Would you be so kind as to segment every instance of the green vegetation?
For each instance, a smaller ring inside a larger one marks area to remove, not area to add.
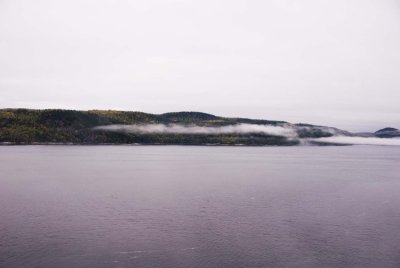
[[[169,113],[158,115],[139,112],[132,112],[105,110],[97,110],[81,111],[52,109],[42,110],[20,109],[0,109],[0,143],[24,144],[47,143],[101,144],[131,144],[135,143],[148,144],[188,144],[195,145],[210,144],[233,145],[237,144],[254,145],[296,145],[299,141],[286,139],[286,137],[261,134],[226,134],[216,135],[194,134],[137,134],[99,130],[94,130],[93,127],[116,124],[151,124],[155,123],[188,125],[193,124],[200,126],[223,126],[241,123],[254,124],[282,125],[288,123],[281,121],[257,120],[242,118],[226,118],[204,113],[190,112]],[[319,131],[303,131],[300,136],[327,135]]]

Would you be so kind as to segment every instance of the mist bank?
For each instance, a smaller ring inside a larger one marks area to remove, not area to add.
[[[242,135],[254,133],[278,136],[282,136],[293,139],[297,137],[297,133],[294,128],[285,125],[281,126],[262,125],[252,124],[241,124],[225,126],[215,127],[191,125],[184,125],[172,124],[168,125],[160,124],[145,124],[143,125],[112,125],[95,127],[94,129],[99,130],[133,133],[134,134],[196,134],[213,135],[236,134],[240,134]]]
[[[284,124],[278,126],[251,124],[240,124],[216,127],[191,125],[187,125],[171,124],[167,125],[163,124],[142,124],[137,125],[111,125],[94,127],[97,130],[118,132],[142,135],[252,135],[257,134],[271,136],[278,136],[283,137],[288,140],[294,141],[301,145],[400,145],[400,138],[390,138],[368,137],[358,136],[349,132],[330,127]],[[304,138],[304,133],[309,133],[313,132],[325,137],[311,138]]]
[[[308,139],[308,141],[316,142],[317,143],[336,144],[357,145],[377,145],[396,146],[400,146],[400,138],[384,138],[368,137],[346,136],[334,136],[330,137],[326,137],[320,138]]]

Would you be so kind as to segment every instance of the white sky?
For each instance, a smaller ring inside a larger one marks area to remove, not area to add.
[[[270,0],[147,0],[143,1],[65,0],[0,0],[0,107],[138,110],[153,113],[188,110],[206,112],[226,116],[260,118],[329,125],[355,131],[375,130],[387,126],[400,127],[400,1],[392,0]]]

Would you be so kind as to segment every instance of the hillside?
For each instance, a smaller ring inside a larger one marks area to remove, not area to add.
[[[399,130],[395,128],[387,127],[382,129],[381,129],[375,132],[374,134],[376,137],[385,138],[389,138],[400,137],[400,130]]]
[[[49,109],[43,110],[21,109],[0,109],[0,143],[22,144],[61,143],[86,144],[130,144],[134,143],[147,144],[190,144],[194,145],[215,144],[232,145],[236,144],[255,145],[295,145],[299,143],[299,139],[288,138],[284,136],[257,133],[201,134],[178,134],[152,133],[148,134],[132,133],[124,131],[111,131],[96,129],[95,127],[112,125],[175,124],[186,126],[220,127],[241,124],[283,126],[293,129],[299,138],[329,137],[338,132],[347,134],[347,132],[332,128],[301,124],[294,125],[283,121],[258,120],[243,118],[227,118],[199,112],[182,112],[159,114],[152,114],[139,112],[104,110],[94,110],[84,111]]]

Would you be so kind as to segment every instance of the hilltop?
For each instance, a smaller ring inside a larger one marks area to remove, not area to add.
[[[387,138],[400,137],[400,131],[398,129],[390,127],[386,127],[386,128],[381,129],[375,132],[374,134],[376,137]]]

